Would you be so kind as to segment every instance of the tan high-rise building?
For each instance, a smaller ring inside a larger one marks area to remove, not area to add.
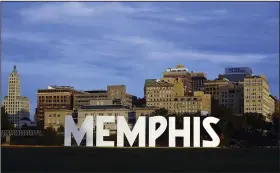
[[[175,80],[173,78],[169,79],[168,78],[164,78],[164,80],[152,80],[150,79],[146,80],[145,86],[145,90],[146,104],[149,108],[151,106],[153,107],[164,108],[171,111],[173,107],[173,101],[175,96],[184,96],[184,90],[183,86],[182,79],[179,78]]]
[[[73,94],[77,92],[73,87],[67,86],[49,86],[48,89],[38,89],[37,96],[37,107],[36,120],[44,120],[44,117],[45,109],[51,109],[55,110],[55,109],[59,110],[63,109],[68,110],[73,110]]]
[[[21,86],[19,73],[18,73],[15,65],[14,68],[9,77],[8,86],[8,94],[4,99],[4,103],[5,111],[8,113],[9,117],[9,121],[14,124],[17,125],[19,124],[19,120],[24,117],[25,117],[29,118],[30,114],[30,102],[28,97],[21,96]]]
[[[195,113],[199,111],[203,111],[209,113],[211,112],[211,95],[205,94],[201,91],[194,92],[193,96],[184,96],[184,87],[181,78],[175,79],[167,78],[163,78],[160,80],[146,80],[145,87],[146,103],[148,107],[153,107],[164,108],[168,110],[172,113],[172,112],[177,113]]]
[[[121,105],[132,107],[134,103],[137,99],[137,97],[127,93],[126,90],[126,86],[124,85],[109,85],[111,86],[107,86],[107,97],[108,99],[112,99],[115,103],[116,105],[119,100],[119,104],[123,104]]]
[[[184,89],[184,95],[191,95],[192,93],[192,79],[191,75],[188,71],[188,69],[183,66],[185,65],[176,65],[176,68],[170,68],[166,69],[163,73],[163,77],[166,78],[181,78],[183,83]]]
[[[234,114],[239,115],[243,114],[244,112],[244,87],[243,82],[239,82],[237,83],[230,83],[224,86],[220,87],[219,92],[219,104],[231,109]]]
[[[267,117],[272,114],[274,113],[275,109],[274,105],[274,101],[270,96],[270,89],[267,80],[266,76],[262,75],[260,76],[256,76],[246,77],[244,80],[244,113],[259,113]]]
[[[192,81],[192,88],[193,92],[196,91],[203,91],[204,89],[204,82],[207,80],[206,75],[205,73],[201,72],[191,72],[190,75],[191,73]]]
[[[172,112],[179,113],[191,113],[202,112],[208,114],[212,113],[211,112],[211,95],[209,94],[204,94],[204,92],[202,91],[195,91],[193,96],[187,96],[181,97],[176,96],[174,99],[174,104]]]
[[[217,100],[219,99],[219,93],[220,95],[219,91],[222,86],[225,86],[229,84],[231,82],[225,78],[224,79],[222,75],[219,75],[219,78],[218,78],[214,80],[206,80],[204,83],[204,92],[207,94],[211,94],[212,97]]]

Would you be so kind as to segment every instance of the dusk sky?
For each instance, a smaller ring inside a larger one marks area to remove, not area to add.
[[[252,68],[254,74],[266,74],[273,95],[279,96],[279,4],[275,2],[193,2],[171,3],[166,2],[104,3],[90,2],[45,3],[41,2],[27,3],[4,2],[2,6],[2,95],[7,95],[8,79],[9,74],[15,64],[21,76],[21,94],[30,98],[32,115],[36,106],[36,93],[38,88],[45,88],[49,85],[70,85],[80,90],[105,89],[107,85],[118,84],[125,84],[129,93],[142,98],[143,94],[144,80],[148,78],[160,78],[165,68],[174,67],[178,64],[183,64],[191,71],[205,72],[208,79],[214,79],[219,74],[224,73],[224,67],[242,67],[247,66]]]

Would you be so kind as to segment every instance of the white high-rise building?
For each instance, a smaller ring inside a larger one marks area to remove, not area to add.
[[[21,91],[20,82],[20,78],[16,68],[16,66],[14,66],[13,70],[10,75],[9,77],[8,84],[8,94],[4,99],[4,103],[5,111],[8,113],[9,117],[9,121],[15,125],[19,125],[19,123],[20,119],[25,117],[29,118],[30,114],[30,102],[28,97],[21,96],[20,91]]]

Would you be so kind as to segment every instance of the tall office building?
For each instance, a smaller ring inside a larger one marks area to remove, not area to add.
[[[251,76],[252,75],[252,71],[251,68],[247,67],[236,67],[232,68],[225,68],[225,72],[224,77],[233,82],[241,82],[239,81],[243,82],[245,77],[247,76]]]
[[[8,114],[9,115],[8,117],[10,122],[16,125],[20,125],[19,124],[20,119],[25,117],[28,118],[29,118],[30,114],[30,105],[29,98],[27,97],[21,96],[21,86],[19,73],[17,71],[16,66],[14,66],[13,70],[10,74],[8,82],[8,94],[5,98],[4,96],[4,104],[5,110]]]
[[[181,78],[175,79],[171,78],[163,78],[160,80],[150,79],[146,80],[145,85],[146,106],[150,107],[165,108],[171,112],[176,113],[189,113],[204,112],[211,113],[211,94],[205,94],[201,91],[195,91],[193,95],[184,96],[184,86]]]
[[[44,114],[46,109],[59,110],[63,109],[68,110],[73,110],[73,96],[75,92],[77,92],[73,87],[69,86],[50,86],[46,89],[38,89],[37,94],[37,104],[36,121],[44,120]]]
[[[244,86],[242,82],[238,82],[240,83],[230,83],[224,86],[220,87],[219,92],[219,104],[231,109],[234,114],[238,115],[242,115],[244,112]]]
[[[183,84],[181,79],[174,80],[167,82],[168,78],[165,78],[165,80],[147,79],[145,82],[145,89],[146,105],[149,107],[153,107],[164,108],[171,111],[173,108],[173,101],[175,96],[184,96],[184,91]]]
[[[192,79],[191,75],[188,71],[188,69],[183,66],[185,65],[176,65],[176,68],[170,68],[166,69],[163,73],[163,77],[166,78],[181,78],[183,83],[184,90],[184,94],[187,95],[192,95]]]
[[[206,75],[205,73],[201,72],[191,72],[190,75],[191,73],[192,83],[192,88],[193,92],[196,91],[203,91],[204,89],[204,82],[207,80]]]
[[[121,103],[122,105],[132,107],[135,103],[137,99],[137,97],[133,95],[127,93],[125,85],[111,85],[107,86],[107,97],[115,102],[116,105],[118,101],[120,105]]]
[[[262,75],[260,76],[254,76],[246,77],[244,80],[244,113],[259,113],[267,117],[268,119],[268,115],[272,115],[274,113],[275,109],[275,103],[274,99],[270,96],[270,89],[267,80],[266,76]]]
[[[219,77],[217,79],[213,80],[206,80],[204,83],[204,92],[207,94],[211,94],[211,95],[214,99],[219,100],[220,90],[220,88],[229,84],[230,83],[231,83],[228,79],[224,78],[224,76],[223,75],[219,75]]]

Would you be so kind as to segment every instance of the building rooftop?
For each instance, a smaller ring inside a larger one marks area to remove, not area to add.
[[[129,108],[128,106],[120,105],[85,105],[80,108],[82,109],[129,109]]]
[[[83,92],[90,93],[107,93],[107,91],[105,90],[88,90]]]
[[[62,86],[52,85],[47,87],[49,88],[47,89],[74,89],[74,87],[70,86]]]
[[[192,77],[202,77],[206,78],[206,74],[203,72],[192,72],[190,73]]]
[[[172,85],[172,84],[163,80],[157,79],[146,79],[145,81],[145,85],[151,85],[155,84],[153,85],[158,84],[167,84]]]
[[[265,78],[266,80],[266,76],[264,75],[250,75],[252,76],[249,75],[244,78]]]

